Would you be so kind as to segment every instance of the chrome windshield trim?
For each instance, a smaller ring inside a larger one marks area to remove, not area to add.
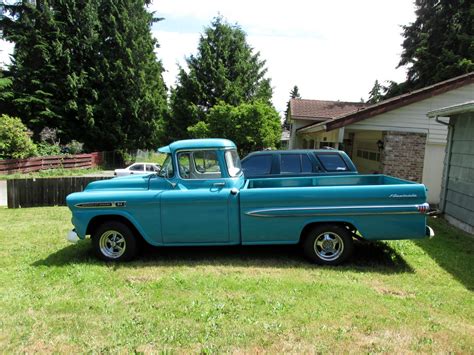
[[[244,213],[249,216],[258,217],[307,217],[325,215],[363,215],[386,214],[419,214],[418,205],[409,204],[411,205],[381,205],[365,206],[361,205],[345,206],[327,206],[301,207],[279,208],[260,209],[246,212]],[[406,211],[399,211],[399,209],[409,209],[413,209],[414,210]],[[277,213],[279,212],[304,212],[302,213]],[[369,210],[367,211],[346,211],[348,210]],[[334,212],[335,210],[341,212]]]

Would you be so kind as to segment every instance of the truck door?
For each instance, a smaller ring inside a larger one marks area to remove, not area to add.
[[[230,242],[229,225],[229,209],[233,210],[232,206],[237,204],[237,197],[231,194],[231,189],[228,185],[221,168],[223,162],[219,159],[217,150],[200,150],[198,151],[186,151],[178,152],[176,156],[177,162],[178,183],[175,189],[163,192],[161,196],[161,214],[163,243],[168,244],[226,244]]]

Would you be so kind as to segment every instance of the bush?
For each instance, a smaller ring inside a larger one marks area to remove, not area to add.
[[[73,140],[65,146],[69,154],[79,154],[83,152],[83,147],[84,143],[79,142],[75,140]]]
[[[50,144],[44,141],[43,142],[37,143],[37,148],[38,156],[49,156],[60,155],[61,153],[61,147],[57,144]]]
[[[36,146],[31,139],[26,127],[19,118],[9,116],[4,114],[0,116],[0,158],[7,159],[15,159],[31,157],[37,154],[37,150]]]

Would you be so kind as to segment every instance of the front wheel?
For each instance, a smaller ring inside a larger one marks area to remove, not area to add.
[[[116,221],[110,221],[102,224],[97,228],[92,235],[92,243],[95,254],[101,259],[107,261],[126,261],[131,259],[136,256],[138,249],[138,245],[136,237],[128,226],[123,223]]]
[[[353,248],[353,241],[349,231],[342,226],[325,224],[327,225],[319,225],[312,228],[307,233],[303,242],[303,250],[306,257],[310,260],[318,264],[325,265],[337,265],[342,263],[352,254]]]

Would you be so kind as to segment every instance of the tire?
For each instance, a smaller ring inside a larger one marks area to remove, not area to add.
[[[343,226],[337,225],[325,224],[323,225],[318,225],[310,229],[306,234],[302,245],[305,256],[312,262],[322,265],[338,265],[342,263],[350,257],[353,251],[353,241],[349,230],[348,230]]]
[[[116,221],[112,221],[106,222],[97,227],[92,235],[92,243],[94,251],[97,257],[105,261],[128,261],[134,258],[138,251],[138,242],[136,237],[130,228],[124,223]]]

